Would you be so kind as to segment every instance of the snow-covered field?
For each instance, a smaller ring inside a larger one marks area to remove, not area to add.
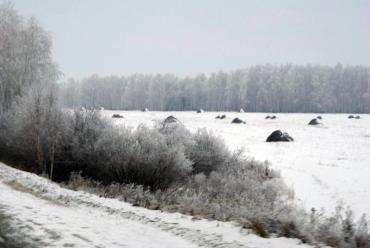
[[[308,247],[296,239],[278,238],[263,239],[233,223],[194,219],[181,214],[173,214],[139,208],[118,200],[103,198],[83,192],[69,190],[36,175],[14,169],[0,163],[0,216],[6,216],[15,236],[32,243],[37,247],[172,247],[180,248],[203,247],[234,247],[279,248]],[[308,208],[324,208],[330,213],[340,201],[352,207],[358,217],[360,213],[370,213],[370,115],[362,115],[362,120],[348,120],[346,114],[323,114],[323,126],[307,126],[308,121],[317,115],[313,114],[279,114],[277,120],[264,120],[266,114],[258,113],[225,113],[228,117],[222,121],[214,118],[221,113],[167,112],[109,111],[102,113],[109,118],[114,112],[123,115],[125,119],[113,119],[117,124],[135,127],[141,124],[152,125],[170,115],[174,115],[188,128],[194,132],[200,128],[208,128],[225,140],[230,149],[244,148],[247,155],[262,161],[268,160],[274,168],[280,170],[287,184],[294,188],[297,202]],[[289,133],[296,140],[291,143],[265,143],[267,136],[277,128]],[[233,117],[240,117],[246,124],[230,124]],[[0,233],[0,247],[4,240]]]
[[[25,240],[29,245],[15,247],[77,247],[112,248],[117,247],[140,248],[182,248],[205,247],[232,248],[309,248],[296,239],[276,238],[265,239],[250,233],[234,223],[204,220],[196,220],[191,217],[180,214],[173,214],[136,207],[124,202],[114,199],[107,199],[79,191],[71,191],[36,175],[14,169],[0,163],[0,217],[6,215],[10,226],[14,231],[8,235],[16,236],[14,238]],[[0,226],[0,248],[6,242],[6,238],[1,236],[3,233]]]
[[[161,120],[170,115],[175,115],[190,131],[195,131],[199,128],[206,128],[223,138],[232,151],[244,147],[246,155],[253,157],[257,160],[270,162],[273,168],[280,170],[287,184],[294,188],[296,197],[300,204],[309,209],[313,207],[317,209],[324,208],[329,213],[340,203],[350,206],[355,212],[357,217],[362,213],[370,214],[370,115],[361,115],[361,119],[348,119],[346,114],[323,114],[323,125],[317,126],[307,126],[308,122],[318,114],[277,114],[278,119],[272,120],[265,120],[266,113],[225,113],[207,112],[199,114],[192,112],[149,112],[127,111],[103,111],[108,118],[114,113],[118,113],[124,116],[124,119],[113,119],[119,124],[135,127],[140,124],[153,125],[156,120]],[[290,143],[265,143],[267,136],[277,128],[289,133],[296,141]],[[234,116],[246,121],[246,125],[230,123]],[[223,120],[215,119],[218,114],[226,114],[227,118]]]

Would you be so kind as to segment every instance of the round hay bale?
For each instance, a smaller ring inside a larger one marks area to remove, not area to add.
[[[268,115],[264,118],[266,119],[270,119],[271,118],[270,115]]]
[[[175,117],[171,115],[172,116],[169,116],[160,123],[160,129],[159,129],[161,133],[171,133],[175,131],[180,127],[182,126],[182,123]]]
[[[234,118],[231,123],[236,124],[240,124],[241,123],[246,124],[246,122],[238,118]]]
[[[295,140],[288,134],[288,133],[280,131],[281,130],[276,130],[270,134],[266,140],[266,142],[290,142]]]
[[[311,120],[308,124],[309,125],[317,125],[321,124],[318,119],[315,118]]]
[[[355,115],[355,119],[360,119],[361,118],[358,114],[356,117]]]
[[[226,117],[226,115],[222,115],[221,114],[220,119],[225,119]]]
[[[114,114],[113,113],[112,118],[124,118],[122,115],[118,114]]]
[[[353,115],[349,115],[348,118],[348,119],[352,119],[355,118]]]
[[[175,117],[171,115],[172,116],[168,116],[163,122],[163,124],[178,123],[180,123],[180,121]]]
[[[271,119],[276,119],[278,118],[274,115],[269,118]]]

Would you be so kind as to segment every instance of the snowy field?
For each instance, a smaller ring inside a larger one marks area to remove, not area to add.
[[[123,115],[125,119],[114,119],[116,123],[134,127],[140,124],[153,125],[157,120],[161,120],[170,115],[175,115],[190,131],[195,131],[200,128],[206,128],[211,130],[225,141],[231,150],[242,148],[245,150],[245,154],[260,161],[269,161],[272,167],[280,171],[288,186],[294,188],[297,201],[306,208],[324,209],[329,213],[333,211],[338,204],[343,204],[352,208],[358,218],[363,212],[370,216],[370,115],[361,115],[362,119],[348,119],[346,114],[323,114],[323,125],[317,126],[307,126],[308,122],[318,114],[277,114],[278,119],[272,120],[265,120],[266,113],[257,113],[207,112],[199,114],[192,112],[150,112],[128,111],[103,111],[104,115],[110,118],[112,114],[117,113]],[[265,141],[269,134],[277,129],[287,132],[296,140],[294,142],[274,143],[266,143]],[[234,116],[246,121],[246,125],[230,123]],[[227,118],[223,120],[215,119],[219,114],[226,114]]]
[[[26,241],[27,245],[18,247],[40,247],[113,248],[117,247],[136,248],[191,248],[202,247],[235,248],[307,248],[311,246],[301,244],[298,239],[278,238],[264,239],[253,234],[232,222],[224,222],[194,219],[190,216],[173,213],[173,214],[136,207],[124,202],[114,199],[107,199],[79,191],[72,191],[61,187],[57,184],[33,174],[17,170],[0,163],[0,216],[7,216],[8,227],[15,231],[9,234],[18,239]],[[1,236],[3,230],[0,229],[0,248],[6,242],[6,238]]]
[[[0,163],[0,216],[6,216],[15,237],[28,243],[28,247],[130,247],[155,248],[164,247],[189,248],[194,247],[245,248],[302,248],[310,246],[301,244],[298,239],[276,238],[263,239],[234,223],[204,220],[176,213],[167,213],[136,207],[116,199],[108,199],[80,191],[71,191],[36,175],[14,169]],[[269,161],[273,168],[280,170],[287,184],[294,188],[297,202],[307,208],[324,208],[330,213],[339,202],[351,206],[357,214],[364,213],[370,214],[370,115],[362,115],[362,120],[347,120],[347,115],[337,114],[323,114],[323,126],[308,126],[307,124],[316,114],[279,114],[277,120],[265,120],[266,113],[225,113],[228,117],[222,121],[214,118],[221,113],[167,112],[110,111],[102,111],[109,119],[114,112],[123,115],[125,119],[114,119],[117,125],[137,126],[143,124],[150,126],[170,115],[174,115],[188,128],[194,132],[200,128],[208,128],[223,139],[232,150],[244,148],[247,155],[261,161]],[[289,133],[296,140],[291,143],[265,143],[267,136],[277,128]],[[240,117],[247,124],[230,124],[234,117]],[[0,247],[5,240],[0,234]]]

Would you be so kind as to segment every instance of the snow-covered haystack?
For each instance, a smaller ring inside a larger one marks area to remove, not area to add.
[[[361,117],[358,115],[353,118],[357,119],[360,119]]]
[[[268,115],[264,118],[266,119],[270,119],[271,117],[272,116]]]
[[[114,114],[113,113],[112,118],[124,118],[122,115],[118,114]]]
[[[287,142],[294,141],[294,140],[288,133],[280,131],[281,130],[277,130],[272,133],[268,137],[266,141],[267,142]]]
[[[171,115],[172,116],[169,116],[161,123],[166,124],[180,124],[181,122],[175,117]]]
[[[205,111],[203,109],[199,109],[195,112],[198,113],[203,113]]]
[[[323,124],[316,118],[312,119],[308,124],[309,125],[316,125]]]
[[[240,113],[244,113],[245,112],[243,108],[242,107],[239,111]]]
[[[241,123],[246,124],[246,122],[238,118],[234,118],[231,123],[236,124],[240,124]]]
[[[270,117],[270,119],[274,119],[278,118],[274,115]]]
[[[180,130],[183,126],[181,122],[175,117],[172,115],[170,115],[162,121],[157,124],[159,124],[158,127],[161,133],[163,134],[167,134],[175,132],[176,130]]]
[[[216,119],[225,119],[226,117],[226,115],[218,115],[217,114]]]
[[[349,115],[348,118],[348,119],[352,119],[355,118],[353,115]]]
[[[315,118],[321,120],[322,120],[322,115],[321,117],[320,115]]]

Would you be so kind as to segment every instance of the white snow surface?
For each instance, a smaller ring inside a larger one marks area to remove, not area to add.
[[[194,132],[201,128],[206,128],[222,138],[232,151],[243,147],[246,155],[260,161],[267,161],[271,163],[272,168],[279,170],[287,185],[294,189],[297,202],[307,209],[325,209],[329,215],[340,204],[351,207],[358,218],[363,212],[370,216],[370,115],[361,115],[361,119],[348,119],[348,114],[321,114],[323,124],[318,126],[309,126],[307,122],[319,115],[314,113],[306,114],[295,113],[287,114],[275,114],[278,118],[274,120],[265,120],[265,116],[272,114],[264,113],[206,112],[199,114],[193,112],[156,112],[120,111],[104,111],[103,114],[110,118],[113,113],[124,115],[125,119],[113,120],[118,124],[135,127],[141,124],[153,126],[155,122],[162,120],[171,114],[177,118],[190,130]],[[294,138],[294,142],[265,142],[266,138],[276,129],[287,132]],[[231,120],[236,117],[242,119],[247,124],[231,124]],[[219,114],[226,114],[227,118],[223,120],[215,119]]]
[[[33,174],[17,170],[0,163],[0,209],[5,216],[10,216],[10,223],[13,228],[24,232],[25,239],[40,239],[44,243],[39,247],[113,247],[152,248],[156,247],[183,248],[201,247],[278,248],[298,248],[311,247],[300,243],[298,239],[276,238],[264,239],[253,234],[234,223],[205,220],[194,220],[192,217],[174,213],[167,213],[136,207],[116,199],[108,199],[80,191],[72,191],[61,187],[57,184]]]

